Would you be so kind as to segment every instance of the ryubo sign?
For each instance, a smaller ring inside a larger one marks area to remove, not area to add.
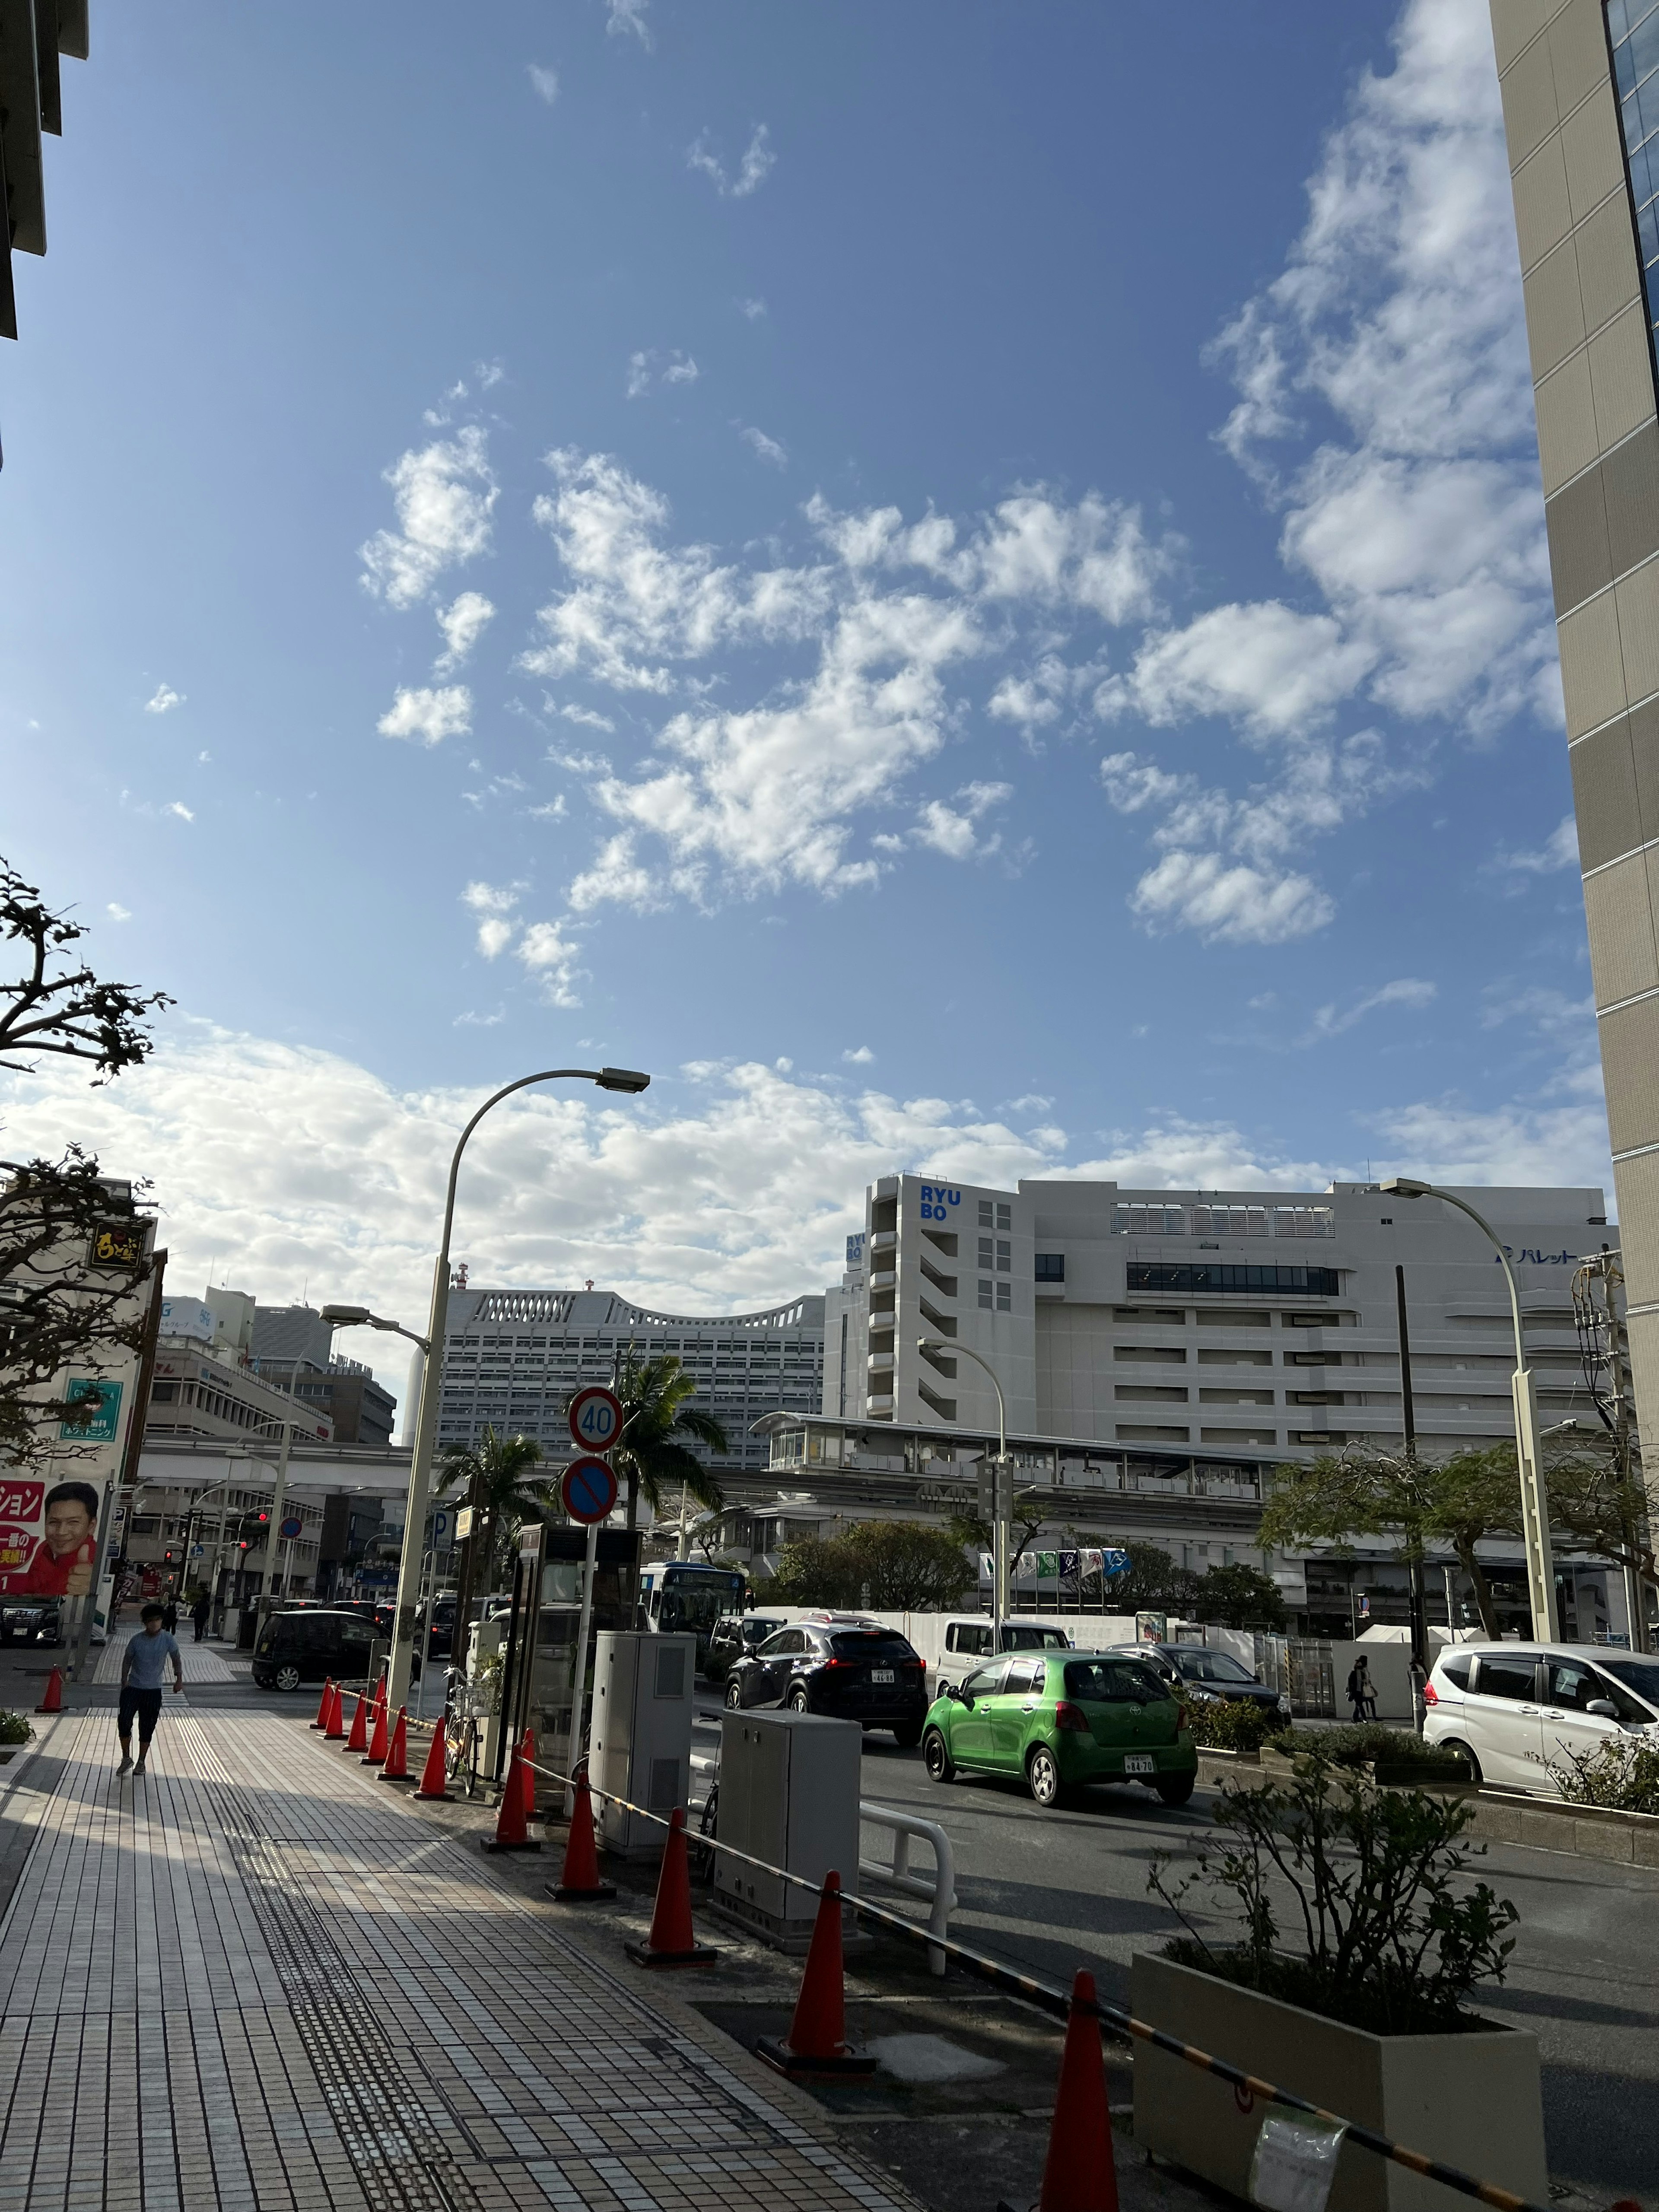
[[[949,1218],[949,1209],[959,1206],[961,1202],[961,1190],[923,1183],[921,1187],[921,1218],[925,1220],[930,1219],[943,1221]]]

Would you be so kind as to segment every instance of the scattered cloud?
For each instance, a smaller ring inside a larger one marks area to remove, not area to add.
[[[527,65],[529,77],[535,93],[549,106],[554,106],[558,96],[560,82],[557,72],[550,67],[532,63]]]
[[[112,902],[107,904],[106,910],[110,918],[118,923],[125,923],[132,918],[131,912],[118,902]]]
[[[454,1018],[452,1026],[470,1026],[487,1028],[502,1025],[507,1018],[505,1008],[498,1008],[487,1015],[473,1010],[464,1011]]]
[[[844,1049],[841,1056],[843,1061],[853,1065],[866,1066],[874,1063],[876,1055],[872,1048],[866,1045],[854,1048]]]
[[[512,918],[525,887],[521,883],[497,887],[480,879],[467,884],[461,895],[462,901],[477,917],[477,950],[487,959],[494,960],[510,944],[518,925]]]
[[[739,427],[738,434],[751,448],[760,459],[781,469],[787,465],[787,451],[781,442],[770,437],[753,425]]]
[[[593,866],[578,876],[567,889],[569,907],[579,915],[606,903],[617,903],[645,912],[663,902],[659,885],[651,872],[636,860],[634,836],[625,830],[611,837],[601,848]]]
[[[470,590],[459,595],[450,606],[438,612],[437,619],[447,648],[434,664],[434,673],[450,673],[463,665],[497,610],[483,594]]]
[[[654,383],[667,386],[695,383],[701,374],[695,360],[677,349],[665,355],[656,349],[635,351],[629,357],[625,383],[625,395],[630,399],[647,396]]]
[[[1013,787],[1008,783],[976,781],[962,787],[953,796],[960,803],[953,807],[939,801],[926,802],[920,811],[918,825],[912,834],[916,842],[956,860],[987,857],[1000,849],[1000,836],[981,839],[976,827],[983,815],[1012,797]]]
[[[143,711],[153,715],[162,715],[185,702],[185,696],[165,683],[161,683],[151,698],[146,702]]]
[[[765,318],[769,311],[765,301],[757,297],[750,297],[739,300],[737,303],[740,313],[751,322]]]
[[[1130,898],[1131,908],[1150,925],[1192,928],[1206,942],[1274,944],[1308,935],[1325,926],[1334,917],[1334,903],[1310,878],[1297,872],[1260,868],[1239,862],[1230,865],[1218,854],[1172,850],[1141,878]]]
[[[564,704],[559,708],[558,712],[561,717],[578,726],[592,728],[605,733],[613,733],[616,726],[614,721],[596,711],[574,704]]]
[[[573,986],[579,973],[579,944],[566,934],[564,924],[544,921],[531,924],[525,931],[514,954],[539,985],[542,997],[550,1005],[569,1008],[581,1005]]]
[[[387,737],[416,740],[434,747],[450,737],[471,734],[472,700],[470,690],[463,684],[434,688],[398,688],[392,706],[376,725],[380,734]]]
[[[653,43],[647,20],[647,0],[607,0],[607,33],[611,35],[634,35],[648,52]]]
[[[775,165],[776,157],[770,147],[768,125],[757,125],[735,176],[729,178],[722,162],[709,148],[709,133],[704,131],[688,150],[686,161],[690,168],[708,176],[722,198],[744,198],[757,191]]]
[[[1538,876],[1579,867],[1580,859],[1575,817],[1570,813],[1560,821],[1540,848],[1534,850],[1512,850],[1501,848],[1487,865],[1491,872]]]
[[[176,799],[167,804],[161,811],[187,823],[193,822],[196,817],[193,810],[179,800]]]
[[[1391,1006],[1425,1007],[1437,998],[1437,988],[1434,981],[1413,978],[1400,978],[1389,982],[1340,1010],[1334,1002],[1318,1008],[1312,1020],[1312,1035],[1319,1039],[1345,1033],[1373,1011]]]
[[[379,531],[361,550],[364,587],[395,608],[407,608],[425,599],[445,570],[482,555],[489,548],[498,488],[489,462],[485,433],[476,426],[465,426],[451,440],[441,440],[405,453],[385,471],[385,480],[392,486],[398,529]]]

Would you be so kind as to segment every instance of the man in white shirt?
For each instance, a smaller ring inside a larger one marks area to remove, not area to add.
[[[130,1639],[124,1659],[118,1725],[122,1754],[117,1773],[145,1774],[148,1749],[160,1714],[167,1663],[172,1662],[174,1695],[182,1690],[182,1659],[175,1638],[163,1628],[163,1608],[152,1601],[141,1609],[142,1629]],[[136,1766],[131,1757],[131,1736],[135,1717],[138,1721],[140,1741]]]

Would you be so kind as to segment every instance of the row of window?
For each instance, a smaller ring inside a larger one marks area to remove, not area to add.
[[[1007,1313],[1012,1311],[1012,1285],[1009,1280],[997,1278],[978,1279],[977,1291],[977,1304],[981,1310]]]
[[[981,1199],[978,1202],[978,1226],[1008,1231],[1012,1231],[1012,1203]]]
[[[1110,1225],[1115,1235],[1268,1237],[1299,1238],[1334,1237],[1334,1214],[1330,1207],[1306,1206],[1262,1206],[1243,1205],[1197,1205],[1188,1208],[1177,1205],[1129,1203],[1113,1207]]]
[[[1653,0],[1608,0],[1607,21],[1620,103],[1620,114],[1643,268],[1643,279],[1650,325],[1656,319],[1655,271],[1659,261],[1659,14]]]

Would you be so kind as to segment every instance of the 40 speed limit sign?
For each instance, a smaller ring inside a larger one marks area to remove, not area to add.
[[[605,1387],[594,1385],[580,1389],[571,1400],[568,1415],[570,1435],[578,1447],[590,1452],[604,1453],[618,1441],[623,1425],[623,1408],[615,1394]]]

